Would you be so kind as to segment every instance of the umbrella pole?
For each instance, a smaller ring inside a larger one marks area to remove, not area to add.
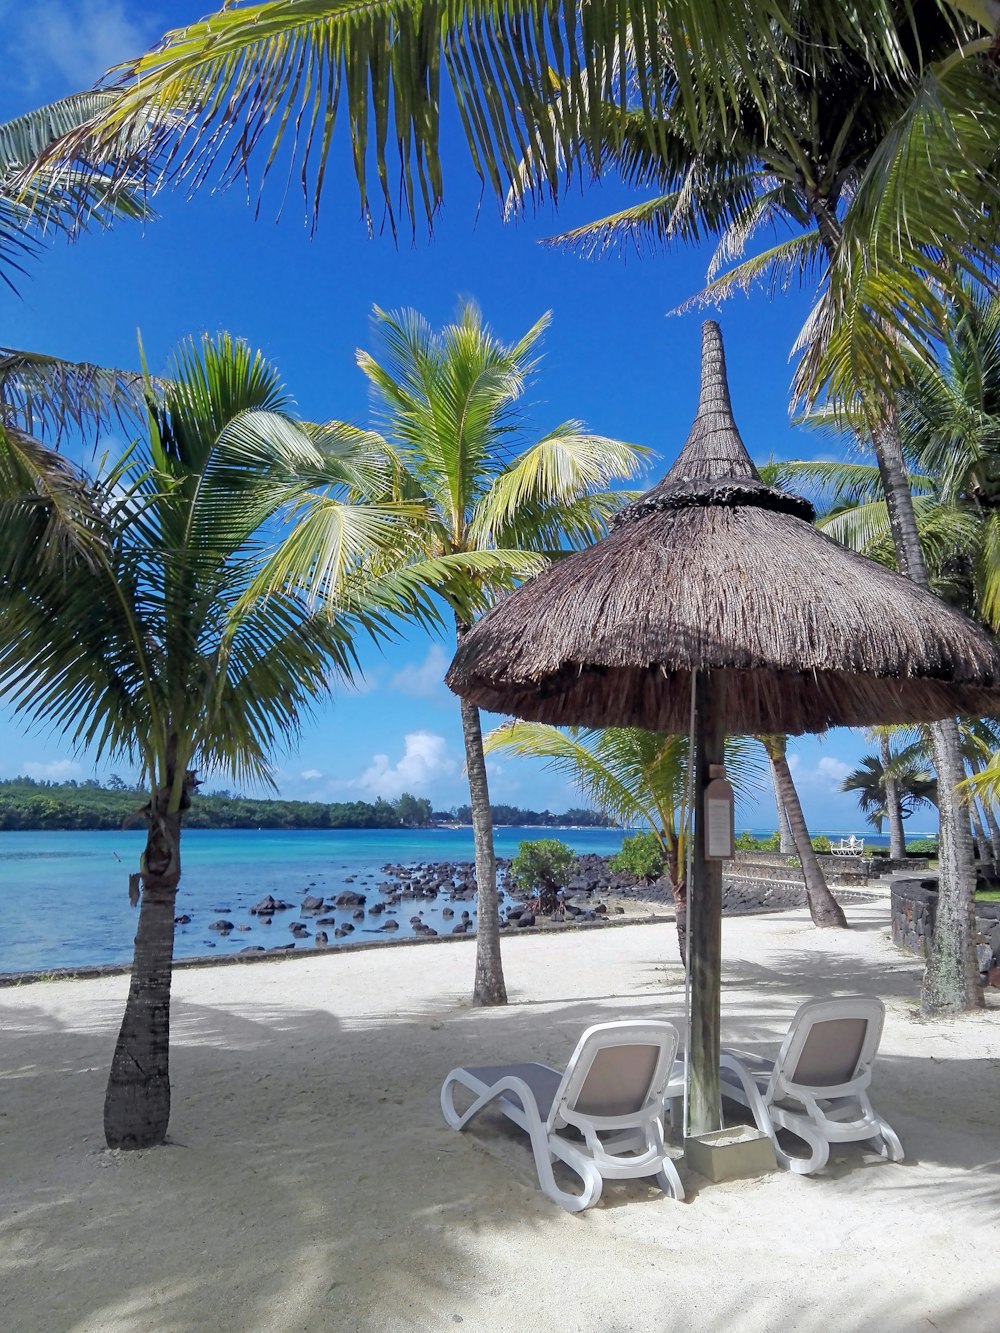
[[[706,1134],[722,1127],[719,1068],[721,1012],[721,939],[722,861],[706,859],[705,801],[704,793],[710,779],[709,765],[724,764],[726,680],[723,672],[698,671],[695,684],[695,800],[693,882],[689,887],[688,932],[687,944],[691,994],[688,1070],[688,1136]]]

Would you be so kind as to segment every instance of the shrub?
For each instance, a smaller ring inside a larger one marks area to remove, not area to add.
[[[518,852],[511,864],[511,874],[517,887],[526,895],[537,894],[540,912],[551,913],[557,909],[559,890],[565,886],[575,859],[573,851],[562,841],[555,839],[540,839],[520,842]]]
[[[610,863],[612,869],[629,874],[640,881],[649,884],[658,878],[663,872],[663,853],[660,845],[653,832],[647,832],[624,838],[621,851]]]
[[[936,857],[938,854],[938,843],[937,839],[930,838],[928,839],[917,839],[906,843],[906,848],[907,854],[911,854],[917,856],[929,856]]]
[[[780,851],[781,842],[780,831],[775,831],[769,837],[760,840],[760,846],[762,850],[773,851]]]
[[[810,840],[814,851],[819,854],[829,854],[831,851],[831,843],[829,837],[825,835],[818,835]]]
[[[745,851],[755,851],[759,849],[758,841],[747,829],[739,834],[735,841],[734,845],[736,850]]]

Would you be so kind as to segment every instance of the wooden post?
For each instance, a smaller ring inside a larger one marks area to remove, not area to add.
[[[722,1128],[719,1069],[721,1011],[721,943],[722,861],[706,861],[704,792],[709,780],[709,765],[724,763],[726,679],[722,672],[697,672],[695,687],[695,805],[693,873],[688,895],[688,952],[690,979],[689,1083],[687,1136],[706,1134]]]

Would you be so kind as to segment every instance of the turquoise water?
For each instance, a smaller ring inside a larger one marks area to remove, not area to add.
[[[309,893],[331,897],[347,886],[375,897],[382,864],[474,859],[471,828],[449,830],[188,830],[182,837],[183,876],[177,900],[177,913],[193,917],[190,925],[176,927],[175,956],[180,958],[232,953],[251,945],[270,947],[291,942],[290,923],[300,919],[297,912],[276,913],[270,926],[263,926],[247,909],[268,893],[298,904]],[[145,833],[139,829],[113,832],[0,832],[0,973],[130,962],[137,917],[128,900],[128,874],[137,869]],[[522,840],[557,836],[578,851],[609,854],[621,849],[621,831],[600,829],[497,828],[497,856],[513,856]],[[402,901],[396,939],[414,934],[408,918],[423,909],[423,920],[436,928],[441,924],[435,903]],[[368,922],[351,923],[358,927],[350,939],[334,941],[333,926],[326,927],[332,948],[386,937],[363,932]],[[222,917],[250,930],[233,930],[227,938],[206,928]],[[352,921],[351,911],[335,912],[338,921]],[[464,907],[474,913],[474,903],[456,905],[459,914]],[[298,942],[297,948],[312,946],[311,938]],[[308,930],[315,932],[315,923],[305,917]]]
[[[184,958],[231,954],[254,944],[269,948],[291,942],[290,923],[302,919],[295,910],[275,914],[269,927],[248,912],[250,906],[269,893],[298,905],[308,893],[329,898],[349,886],[376,899],[383,864],[474,860],[472,828],[423,830],[188,830],[182,837],[183,876],[177,900],[177,913],[191,916],[191,924],[176,927],[175,957]],[[0,973],[130,962],[137,915],[128,900],[128,875],[137,868],[146,833],[136,829],[111,832],[0,832]],[[621,849],[622,831],[607,829],[556,829],[501,827],[494,832],[498,857],[514,856],[521,841],[556,836],[581,853],[612,854]],[[396,917],[401,927],[390,939],[414,935],[408,918],[419,913],[425,922],[445,934],[454,923],[440,919],[441,903],[402,900]],[[370,931],[380,923],[376,918],[354,923],[352,910],[322,913],[356,926],[353,936],[335,941],[332,925],[326,927],[331,948],[387,939]],[[222,917],[239,927],[226,936],[207,928]],[[305,918],[311,936],[296,943],[296,948],[312,947],[315,919]],[[466,908],[475,917],[475,902],[456,904],[456,915]],[[869,843],[888,840],[866,835]]]

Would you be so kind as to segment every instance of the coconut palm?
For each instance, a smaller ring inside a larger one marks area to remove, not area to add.
[[[768,735],[760,738],[767,753],[803,872],[805,890],[812,920],[817,926],[847,928],[847,922],[843,910],[830,891],[811,841],[786,757],[787,739],[784,735]]]
[[[26,187],[19,177],[24,168],[60,137],[107,111],[115,100],[110,92],[93,91],[73,95],[0,124],[0,279],[13,290],[27,260],[38,256],[45,242],[55,236],[73,239],[85,225],[109,226],[117,220],[146,220],[152,215],[140,183],[127,173],[115,177],[88,138],[81,139],[79,158],[70,169],[37,169]],[[0,346],[0,429],[42,436],[56,444],[64,432],[71,429],[99,432],[105,425],[125,423],[134,428],[143,409],[143,376],[69,361],[48,355]]]
[[[675,906],[679,950],[683,960],[686,950],[687,882],[687,836],[690,823],[688,737],[650,732],[639,728],[563,729],[546,724],[512,721],[491,732],[484,740],[485,753],[502,752],[544,760],[547,767],[572,781],[584,796],[618,824],[627,827],[647,826],[658,842]],[[726,750],[727,771],[736,788],[746,793],[755,786],[759,771],[751,747],[745,739],[730,738]]]
[[[749,0],[736,11],[726,0],[661,0],[653,6],[588,0],[585,13],[561,0],[473,0],[449,6],[434,0],[374,0],[361,11],[338,0],[248,0],[226,4],[202,21],[167,33],[150,52],[117,68],[109,77],[119,102],[94,122],[116,142],[172,107],[184,118],[165,161],[140,148],[120,158],[123,170],[140,169],[144,179],[233,180],[243,177],[249,158],[257,158],[262,182],[278,158],[301,168],[305,202],[316,219],[338,115],[347,123],[362,206],[368,212],[374,191],[394,228],[397,209],[432,222],[444,192],[440,144],[442,81],[449,82],[476,171],[500,197],[517,181],[526,148],[531,144],[540,188],[557,195],[564,169],[599,176],[609,157],[602,101],[626,106],[631,97],[649,113],[648,142],[663,142],[655,119],[663,107],[679,101],[694,132],[709,113],[731,131],[748,103],[767,116],[787,90],[789,34],[808,27],[805,47],[817,68],[845,59],[864,65],[874,83],[914,71],[914,51],[900,36],[900,4],[885,0],[847,7],[824,0]],[[976,0],[943,6],[955,29],[949,53],[978,73],[987,41],[970,54],[959,40],[982,19]],[[64,145],[61,160],[72,163],[80,133]],[[958,15],[972,9],[973,25]]]
[[[388,489],[387,465],[359,438],[296,427],[275,370],[245,345],[226,336],[181,347],[169,378],[148,387],[149,443],[134,446],[113,465],[90,477],[39,442],[17,431],[0,440],[0,687],[17,712],[101,756],[140,766],[149,792],[146,846],[129,891],[140,902],[132,976],[105,1101],[105,1133],[110,1146],[136,1148],[164,1142],[169,1116],[169,1007],[175,900],[180,875],[183,814],[196,795],[198,769],[226,773],[239,782],[269,782],[268,755],[295,737],[301,716],[353,663],[351,629],[361,624],[378,633],[384,615],[407,609],[406,578],[399,574],[377,610],[365,612],[361,590],[386,550],[396,559],[402,522],[413,520],[413,507],[354,503],[357,495]],[[321,551],[320,529],[327,535],[325,560],[313,559],[313,581],[339,592],[325,608],[273,573],[286,545],[303,537]],[[283,542],[282,525],[303,518]]]
[[[879,728],[879,753],[864,755],[853,770],[843,779],[840,789],[845,792],[857,792],[860,810],[875,830],[881,833],[884,822],[888,821],[890,828],[890,856],[895,860],[905,859],[905,842],[902,836],[902,821],[923,806],[937,804],[937,783],[928,765],[926,741],[919,741],[893,749],[890,737],[880,733],[889,732],[890,728]]]
[[[416,311],[374,312],[378,353],[358,352],[358,363],[371,384],[374,408],[387,452],[397,458],[399,494],[424,508],[411,533],[422,557],[416,566],[422,579],[431,579],[449,607],[459,639],[491,599],[538,570],[564,547],[589,543],[603,534],[608,519],[629,496],[608,487],[634,474],[644,450],[586,432],[578,421],[565,422],[536,441],[526,437],[528,423],[521,400],[537,366],[536,348],[550,317],[543,317],[515,342],[505,343],[484,324],[478,308],[466,302],[453,323],[436,333]],[[490,806],[478,708],[460,701],[476,853],[478,933],[474,1004],[490,1005],[507,1001],[499,945],[499,923]]]
[[[955,32],[930,7],[913,16],[902,3],[895,10],[901,49],[910,52],[909,68],[886,80],[872,80],[869,67],[845,51],[815,63],[808,5],[787,35],[787,87],[768,115],[749,97],[742,102],[738,132],[710,105],[693,134],[685,107],[664,116],[661,142],[651,148],[644,130],[648,109],[636,114],[641,131],[627,139],[618,106],[609,109],[608,149],[617,146],[618,167],[629,180],[660,191],[652,200],[556,239],[570,245],[605,245],[644,240],[658,247],[705,233],[720,237],[715,263],[728,270],[709,284],[702,296],[716,299],[763,278],[778,286],[793,276],[821,277],[820,298],[800,338],[799,392],[811,397],[827,382],[837,407],[860,407],[877,456],[898,568],[924,586],[928,577],[917,532],[893,392],[904,382],[915,355],[923,357],[944,316],[945,304],[929,278],[955,292],[955,270],[975,255],[974,271],[992,262],[996,210],[979,202],[980,222],[958,230],[950,205],[954,196],[939,189],[938,137],[932,130],[923,75],[953,109],[941,86],[958,70],[978,78],[971,64],[951,59]],[[940,922],[924,981],[924,1007],[929,1011],[973,1007],[982,1002],[971,942],[972,851],[957,796],[941,802]],[[870,211],[894,196],[896,181],[884,182],[881,195],[871,187],[900,156],[935,168],[915,185],[912,228],[906,213],[903,253],[888,257],[875,236],[865,239]],[[995,164],[996,145],[982,142],[982,123],[996,113],[996,80],[985,102],[970,103],[973,124],[952,139],[967,157],[955,193],[966,204]],[[936,764],[943,791],[951,791],[963,778],[957,726],[949,720],[934,726]],[[791,225],[794,237],[730,268],[762,226]],[[936,210],[939,226],[935,245],[926,229]],[[889,290],[897,293],[895,313],[887,313],[884,299]],[[526,159],[527,180],[534,180],[534,144]],[[972,141],[980,142],[984,155],[976,161]]]
[[[595,178],[623,162],[639,184],[682,151],[684,193],[714,194],[730,174],[719,172],[718,145],[769,159],[820,220],[821,241],[839,252],[821,310],[823,358],[807,372],[814,385],[832,376],[839,397],[860,380],[896,383],[901,363],[880,333],[887,323],[901,341],[928,346],[940,308],[927,274],[943,275],[943,261],[982,275],[995,241],[996,167],[1000,97],[991,57],[998,12],[989,0],[943,0],[914,7],[909,0],[875,0],[864,6],[840,6],[824,0],[750,0],[737,11],[723,0],[660,0],[654,7],[589,0],[583,23],[576,7],[551,0],[467,0],[457,5],[377,0],[360,13],[340,0],[266,0],[225,6],[221,12],[165,35],[153,50],[111,72],[117,101],[45,158],[45,169],[72,169],[79,149],[106,135],[122,171],[155,183],[170,179],[231,183],[256,159],[262,186],[277,158],[300,166],[306,204],[316,222],[338,113],[347,120],[363,212],[370,213],[375,192],[394,231],[397,209],[432,223],[445,189],[439,151],[441,81],[449,80],[476,171],[494,192],[557,197],[573,174]],[[161,134],[143,143],[140,130],[167,109],[175,111],[177,130],[165,154]],[[757,193],[738,170],[734,177],[742,200]],[[755,210],[755,226],[774,217],[773,193],[771,202]],[[854,202],[848,218],[837,214],[848,191]],[[864,307],[874,318],[850,318]]]

